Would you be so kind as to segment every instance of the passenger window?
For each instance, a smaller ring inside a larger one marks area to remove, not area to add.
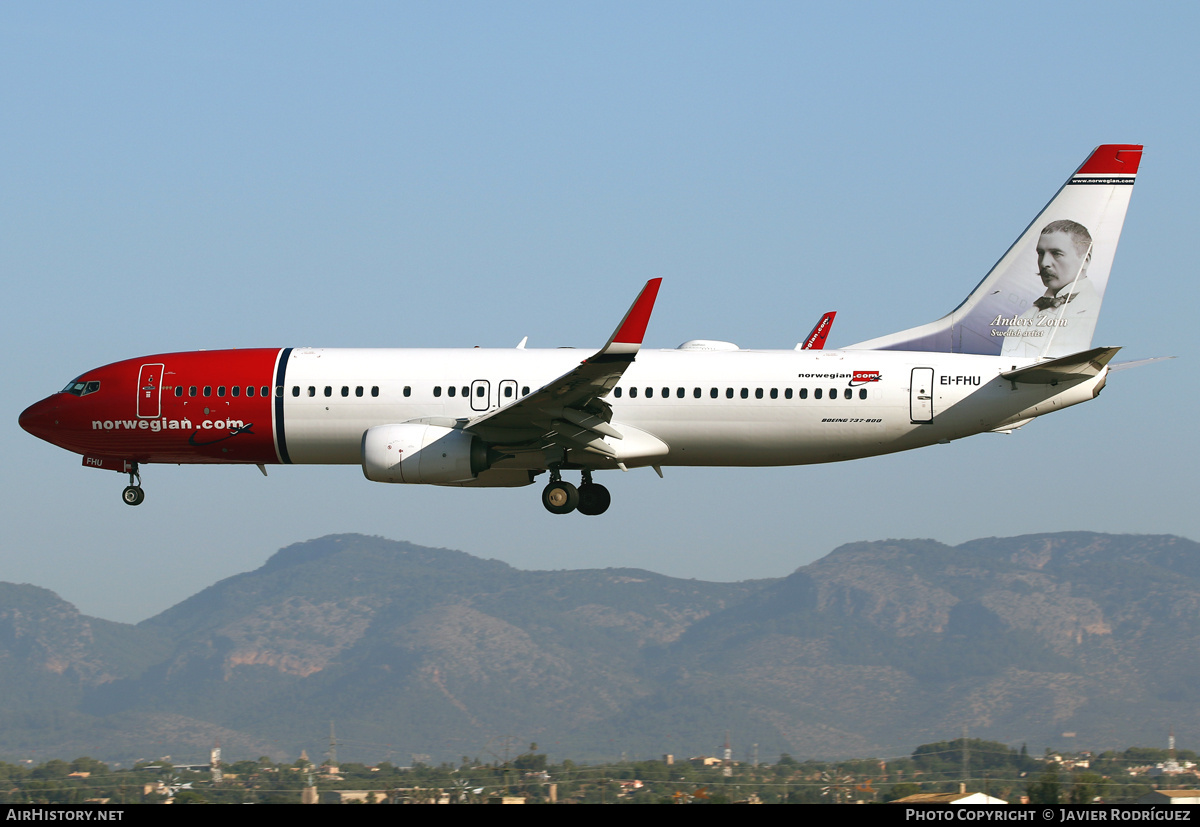
[[[822,398],[822,389],[816,388],[814,391],[814,399],[818,399],[818,400]]]
[[[713,387],[710,391],[710,397],[714,399],[718,398],[719,392],[718,388]]]
[[[203,386],[203,397],[210,397],[212,394],[212,386]]]
[[[332,386],[324,386],[324,396],[328,398],[332,396]]]
[[[614,389],[613,393],[616,398],[622,398],[623,389],[619,386]]]
[[[275,386],[275,397],[282,398],[284,394],[284,386]],[[268,386],[262,386],[261,392],[264,397],[269,395]],[[294,388],[294,395],[298,395],[299,390],[298,386]]]
[[[176,386],[174,390],[174,395],[177,397],[182,397],[183,393],[183,386]]]
[[[476,396],[481,398],[485,396],[486,388],[482,385],[476,388]],[[462,388],[465,396],[468,391],[467,387]]]
[[[356,386],[355,391],[355,396],[360,399],[364,394],[364,390],[363,386]]]
[[[835,388],[831,388],[829,392],[829,398],[835,400],[838,398],[838,390]]]
[[[770,399],[777,399],[779,394],[778,393],[778,389],[772,388],[770,391]]]
[[[852,398],[853,392],[851,388],[846,388],[843,393],[844,394],[844,398],[848,400]]]
[[[734,388],[726,388],[726,398],[731,399],[734,397]]]
[[[231,396],[236,398],[240,396],[240,386],[232,386],[230,390],[231,392]]]
[[[645,394],[646,398],[653,398],[653,388],[648,386],[645,390]]]
[[[685,397],[685,390],[682,386],[677,389],[677,398],[681,398],[681,399]]]
[[[785,388],[784,395],[786,399],[793,399],[793,389],[789,388]]]
[[[293,386],[292,393],[293,397],[298,397],[300,394],[300,387],[298,386]]]
[[[694,398],[700,399],[702,395],[701,388],[695,386],[693,393]]]
[[[630,398],[637,398],[637,389],[635,385],[629,389]]]
[[[799,390],[799,399],[807,399],[808,395],[808,391],[806,387]]]
[[[741,399],[747,399],[749,395],[748,388],[742,388],[740,393]]]
[[[246,386],[246,397],[255,397],[255,386]]]
[[[756,388],[755,395],[756,399],[762,399],[764,395],[763,388]]]
[[[197,386],[189,386],[189,397],[196,397],[198,391]]]
[[[435,386],[433,390],[433,395],[436,399],[441,396],[442,390],[441,386]]]
[[[522,396],[528,396],[530,392],[530,390],[529,386],[523,386],[522,389]]]
[[[225,386],[218,386],[217,391],[217,397],[224,397],[226,389]]]
[[[867,389],[862,387],[859,391],[859,398],[863,400],[867,399]]]
[[[661,394],[664,399],[670,399],[670,390],[668,387],[664,387]],[[680,396],[682,396],[682,389],[680,389]]]
[[[505,398],[512,398],[514,389],[511,385],[505,385],[503,390],[503,394]]]
[[[316,393],[316,389],[315,386],[308,386],[308,397],[315,397]]]
[[[411,393],[411,386],[405,386],[403,390],[403,397],[410,397]],[[373,387],[373,395],[376,395],[375,390]]]
[[[379,397],[379,386],[372,386],[371,391],[371,397]],[[405,388],[405,392],[404,395],[407,396],[408,394],[408,388]]]
[[[447,396],[452,398],[456,396],[457,388],[454,386],[449,386],[447,389]]]

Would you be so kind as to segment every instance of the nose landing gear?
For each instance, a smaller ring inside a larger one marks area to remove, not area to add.
[[[592,516],[604,513],[611,503],[611,496],[607,488],[592,481],[591,472],[587,470],[582,471],[582,482],[578,488],[570,483],[562,480],[559,469],[551,469],[550,481],[543,491],[542,502],[546,509],[554,514],[566,514],[576,510],[585,515]]]
[[[144,500],[145,495],[141,485],[141,480],[137,462],[131,464],[129,475],[130,485],[125,488],[122,493],[122,498],[125,504],[132,506],[140,505]]]

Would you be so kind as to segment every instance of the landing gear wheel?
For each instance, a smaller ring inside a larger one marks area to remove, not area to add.
[[[611,496],[607,488],[597,483],[585,482],[578,490],[579,497],[578,510],[581,514],[592,516],[603,514],[609,508],[611,501]]]
[[[559,480],[550,482],[543,491],[542,498],[543,504],[547,510],[554,514],[566,514],[574,511],[579,504],[580,500],[579,490],[571,483]]]
[[[123,490],[122,497],[123,501],[128,505],[132,506],[136,506],[142,503],[145,497],[143,489],[139,486],[130,485]]]

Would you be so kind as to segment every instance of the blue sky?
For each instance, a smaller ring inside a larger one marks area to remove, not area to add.
[[[676,576],[726,580],[781,576],[850,540],[925,536],[952,543],[980,536],[1066,530],[1200,535],[1196,461],[1192,232],[1197,223],[1195,6],[1087,3],[947,4],[654,3],[631,4],[6,3],[0,6],[0,268],[6,291],[0,336],[9,360],[3,396],[0,579],[49,587],[90,614],[136,622],[220,579],[258,566],[279,546],[332,532],[365,532],[502,559],[520,568],[641,567]],[[986,435],[918,452],[836,465],[775,469],[670,469],[609,476],[615,506],[603,518],[551,517],[538,502],[539,487],[483,492],[369,484],[357,468],[289,468],[147,467],[142,507],[120,504],[121,477],[80,467],[79,458],[28,436],[16,426],[18,412],[90,367],[137,355],[204,348],[268,346],[513,346],[600,346],[646,279],[665,278],[646,345],[670,348],[689,338],[721,338],[749,347],[792,347],[825,309],[840,311],[829,346],[844,345],[931,320],[953,309],[1096,144],[1144,143],[1147,147],[1095,341],[1128,347],[1118,359],[1175,354],[1179,360],[1115,375],[1099,400],[1038,421],[1012,436]]]

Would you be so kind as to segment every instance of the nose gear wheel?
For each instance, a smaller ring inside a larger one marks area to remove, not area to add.
[[[145,495],[141,485],[141,479],[137,462],[131,464],[129,475],[129,480],[130,484],[122,491],[122,499],[125,504],[132,506],[140,505],[144,501]]]

